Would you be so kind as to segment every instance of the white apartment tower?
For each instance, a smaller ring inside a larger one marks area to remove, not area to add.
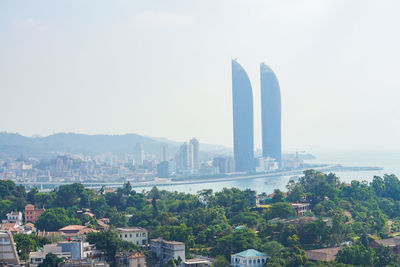
[[[135,151],[134,155],[135,159],[137,165],[143,165],[143,162],[145,158],[145,154],[144,149],[142,143],[137,143],[135,147]]]

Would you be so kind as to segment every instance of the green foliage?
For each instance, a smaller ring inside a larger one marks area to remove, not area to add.
[[[258,213],[254,212],[241,212],[233,217],[230,221],[230,224],[235,225],[246,225],[251,228],[255,228],[261,219],[261,217]]]
[[[284,200],[284,196],[283,192],[278,189],[275,189],[274,191],[274,195],[271,200],[271,203],[283,202]]]
[[[230,265],[228,261],[225,257],[221,255],[217,255],[215,258],[214,262],[213,263],[213,267],[229,267]]]
[[[341,263],[349,264],[359,266],[373,266],[375,253],[373,249],[364,247],[365,246],[357,244],[352,246],[346,247],[339,251],[337,255],[336,260]]]
[[[74,216],[73,212],[69,212],[66,210],[62,208],[51,208],[42,213],[39,217],[35,224],[36,228],[40,230],[52,231],[56,231],[68,225],[72,225],[81,224],[80,220],[76,219]]]
[[[84,204],[85,203],[80,203],[82,199],[85,199],[83,197],[86,192],[86,190],[82,184],[75,183],[73,184],[67,185],[63,185],[59,187],[55,190],[56,194],[55,203],[58,207],[65,207],[63,208],[70,207],[76,205],[80,206],[79,207],[85,206],[80,204]]]
[[[31,251],[36,251],[39,247],[43,247],[45,244],[49,244],[50,242],[47,238],[38,236],[34,234],[29,234],[31,235],[18,233],[13,236],[13,238],[19,255],[23,260],[27,260]]]
[[[231,254],[240,252],[241,251],[253,248],[259,248],[261,241],[254,231],[248,228],[245,228],[240,230],[236,231],[232,234],[224,236],[218,239],[214,248],[213,247],[212,255],[223,255],[227,258],[229,258]]]
[[[285,202],[280,202],[272,204],[269,210],[266,214],[267,219],[280,218],[288,218],[296,215],[296,211],[295,210],[289,203]]]
[[[95,244],[97,249],[103,250],[106,252],[106,256],[109,260],[113,260],[116,252],[121,251],[128,250],[140,250],[140,248],[132,243],[123,240],[119,238],[116,232],[110,231],[106,231],[102,232],[94,232],[88,233],[86,241],[92,244]]]
[[[56,255],[52,253],[48,253],[42,263],[39,264],[38,267],[58,267],[58,266],[63,260]]]
[[[110,218],[110,224],[116,227],[126,227],[128,223],[128,221],[126,215],[124,213],[115,211],[116,212],[113,212],[111,217]]]

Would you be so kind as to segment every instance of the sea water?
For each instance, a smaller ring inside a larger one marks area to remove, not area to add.
[[[379,167],[383,170],[373,171],[339,171],[334,173],[343,181],[349,183],[353,180],[364,181],[371,182],[374,176],[382,176],[385,174],[394,174],[400,178],[400,151],[333,151],[329,152],[316,152],[312,154],[317,157],[315,160],[307,161],[307,163],[322,164],[339,164],[350,167]],[[169,185],[159,186],[159,189],[164,190],[175,191],[195,194],[202,189],[213,189],[214,192],[222,190],[224,187],[229,188],[235,187],[243,190],[248,189],[254,190],[259,193],[264,192],[268,194],[273,192],[275,188],[286,191],[286,185],[290,179],[297,179],[299,176],[274,176],[269,177],[228,181],[199,183],[195,184]],[[150,190],[152,187],[143,187],[139,188],[133,188],[139,192],[143,190]]]

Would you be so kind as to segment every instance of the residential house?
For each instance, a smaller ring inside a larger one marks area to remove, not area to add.
[[[139,227],[128,227],[126,228],[117,228],[117,232],[120,238],[124,240],[140,246],[144,246],[148,245],[148,232],[146,229]]]
[[[331,248],[328,248],[311,250],[307,250],[306,252],[306,256],[309,260],[313,261],[317,261],[328,262],[334,260],[335,260],[337,253],[344,247],[335,247]]]
[[[67,226],[62,228],[58,230],[63,235],[73,240],[78,240],[80,239],[88,233],[91,232],[95,232],[96,230],[89,228],[85,227],[87,226],[77,225],[69,225]]]
[[[247,266],[256,267],[262,267],[267,261],[269,257],[265,254],[256,250],[252,249],[248,249],[239,253],[231,255],[231,266],[236,267],[249,267]]]
[[[308,203],[292,203],[290,204],[296,211],[296,213],[298,217],[304,217],[307,212],[311,211],[310,204]]]
[[[18,225],[22,225],[23,217],[21,212],[16,212],[14,211],[6,214],[7,219],[3,220],[2,221],[3,225],[5,223],[14,223]]]
[[[393,254],[399,255],[400,253],[400,236],[394,236],[396,237],[385,239],[377,240],[373,240],[373,241],[369,243],[369,247],[373,248],[374,250],[378,249],[380,245],[387,246],[385,247],[390,247],[392,250]]]
[[[45,210],[46,209],[36,209],[34,206],[34,205],[29,204],[25,206],[25,222],[30,222],[35,223],[36,221],[39,217]]]
[[[120,252],[115,256],[116,260],[117,267],[146,267],[146,260],[144,255],[138,252]]]

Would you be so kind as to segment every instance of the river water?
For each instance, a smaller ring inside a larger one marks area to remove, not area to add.
[[[310,163],[339,164],[346,166],[369,167],[380,167],[384,170],[376,171],[351,171],[335,172],[338,177],[343,181],[350,182],[353,180],[366,181],[371,181],[375,175],[382,176],[385,174],[394,174],[400,178],[400,151],[339,151],[337,152],[323,152],[311,153],[316,156],[316,160],[306,161]],[[170,185],[160,186],[159,189],[189,193],[194,194],[203,189],[213,189],[213,191],[220,191],[225,187],[230,188],[235,187],[243,190],[248,188],[256,191],[259,193],[264,192],[268,194],[273,192],[274,189],[286,190],[285,187],[288,182],[294,176],[276,176],[274,177],[257,178],[251,179],[203,183],[178,185]],[[133,188],[138,191],[147,190],[152,189],[147,187]]]

